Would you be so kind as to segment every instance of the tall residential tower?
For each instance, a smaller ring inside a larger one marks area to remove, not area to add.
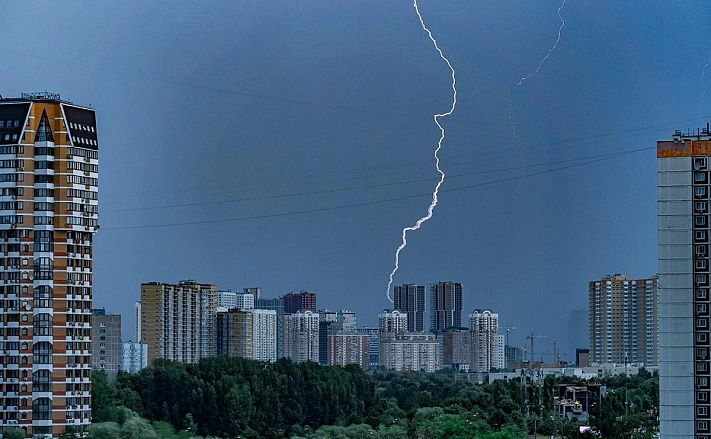
[[[85,432],[91,420],[91,333],[93,237],[98,228],[98,143],[95,110],[60,99],[59,93],[23,93],[20,98],[0,99],[0,263],[2,268],[0,278],[0,332],[3,342],[2,366],[4,385],[0,394],[0,428],[15,427],[26,429],[27,434],[59,436],[68,425]]]
[[[394,287],[393,300],[394,309],[407,313],[408,319],[407,331],[412,332],[421,332],[425,331],[424,315],[426,306],[426,293],[424,285],[404,284],[403,285]]]
[[[633,280],[617,273],[589,283],[589,336],[590,360],[599,363],[632,363],[656,366],[658,362],[658,346],[657,277]]]
[[[708,353],[711,334],[709,328],[709,238],[711,231],[709,224],[711,139],[708,123],[705,129],[686,134],[677,131],[671,140],[657,142],[659,297],[659,340],[660,432],[663,439],[677,439],[684,438],[707,439],[711,437],[711,358]]]
[[[437,332],[450,327],[461,327],[462,307],[462,286],[460,283],[448,282],[440,282],[430,286],[430,299],[431,303],[430,310],[430,331]]]

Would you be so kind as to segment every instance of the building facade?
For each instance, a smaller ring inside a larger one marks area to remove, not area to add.
[[[425,331],[425,323],[424,316],[426,309],[426,290],[424,285],[406,284],[394,287],[393,298],[393,305],[396,310],[407,313],[408,317],[408,324],[407,331],[412,332],[421,332]]]
[[[145,343],[128,341],[128,342],[121,342],[121,358],[120,371],[128,373],[137,373],[148,366],[148,347]]]
[[[442,367],[449,367],[462,372],[470,371],[472,339],[472,334],[468,328],[461,328],[451,327],[441,331],[438,335],[442,343]]]
[[[241,309],[255,309],[255,298],[253,294],[247,293],[238,293],[230,291],[217,291],[217,307],[230,309],[234,308]]]
[[[344,366],[350,364],[359,364],[363,370],[368,370],[369,366],[369,355],[368,351],[370,335],[361,333],[346,331],[342,331],[328,335],[327,348],[327,364],[330,365]]]
[[[437,332],[449,327],[462,327],[462,286],[460,283],[448,282],[439,282],[430,286],[430,331]]]
[[[218,356],[226,356],[246,358],[252,358],[254,342],[253,337],[253,314],[245,310],[241,310],[234,308],[221,312],[217,312],[216,319],[216,332],[217,340],[216,347]]]
[[[381,342],[381,348],[380,361],[383,368],[387,370],[435,372],[440,369],[440,361],[441,355],[440,344],[435,335],[431,333],[415,332],[416,333],[403,332],[387,340]]]
[[[2,266],[0,281],[0,325],[4,343],[1,369],[4,381],[0,403],[0,428],[17,427],[26,429],[28,434],[59,436],[68,425],[85,432],[91,420],[91,352],[93,237],[98,228],[98,142],[95,109],[75,105],[52,93],[23,93],[20,98],[0,98],[0,259]]]
[[[308,310],[289,314],[285,314],[280,317],[282,329],[280,344],[281,344],[281,356],[292,359],[296,363],[306,361],[319,362],[319,313]]]
[[[301,311],[307,310],[316,311],[316,295],[317,294],[305,291],[298,292],[291,292],[283,296],[282,297],[284,309],[284,313],[291,314]]]
[[[505,351],[504,349],[505,337],[498,334],[498,313],[495,313],[490,310],[474,310],[469,316],[469,327],[471,334],[472,343],[471,352],[472,354],[470,371],[476,373],[487,373],[492,369],[505,369]]]
[[[589,283],[589,333],[590,361],[598,363],[632,363],[653,366],[658,365],[658,324],[657,277],[633,280],[617,273]]]
[[[199,284],[191,279],[174,284],[154,282],[141,284],[141,340],[148,345],[149,365],[157,358],[161,358],[188,363],[196,363],[199,359],[216,356],[216,299],[217,285]]]
[[[120,370],[121,356],[121,315],[110,314],[106,314],[105,309],[94,309],[92,312],[93,319],[92,326],[92,368],[96,370],[104,370],[110,380],[114,380]]]
[[[708,123],[705,130],[684,134],[677,130],[672,140],[657,142],[658,242],[659,272],[659,345],[660,437],[667,439],[695,438],[704,439],[711,437],[709,414],[711,410],[711,358],[709,354],[710,331],[709,318],[709,239],[711,232],[709,225],[710,182],[711,136]]]

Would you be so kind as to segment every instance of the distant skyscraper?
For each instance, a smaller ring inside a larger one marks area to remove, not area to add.
[[[394,303],[394,309],[407,313],[408,317],[408,325],[407,330],[410,332],[420,332],[425,331],[424,320],[424,316],[426,305],[426,290],[424,285],[404,284],[403,285],[394,287],[393,299]]]
[[[141,318],[142,332],[141,339],[148,345],[149,365],[156,358],[163,358],[186,363],[195,363],[200,359],[216,355],[216,299],[217,285],[199,284],[189,279],[176,285],[154,282],[141,284]]]
[[[128,341],[130,342],[121,342],[121,362],[120,371],[128,373],[137,373],[148,366],[148,348],[145,343]]]
[[[462,286],[460,283],[448,282],[440,282],[430,286],[430,331],[437,332],[449,327],[461,327],[462,305]]]
[[[657,162],[659,289],[659,363],[660,437],[664,439],[711,438],[711,375],[709,304],[709,266],[711,223],[709,219],[710,187],[711,134],[708,123],[703,130],[685,134],[678,130],[670,141],[657,141]]]
[[[590,361],[601,363],[642,363],[646,365],[658,365],[657,348],[658,343],[657,332],[657,278],[632,280],[620,274],[612,276],[607,276],[600,280],[589,282]]]
[[[308,361],[319,362],[319,314],[309,310],[297,312],[292,314],[285,314],[280,317],[282,323],[281,344],[281,356],[292,359],[295,362],[303,362]]]
[[[0,392],[0,431],[12,426],[24,429],[27,435],[37,437],[50,436],[59,437],[68,425],[85,433],[91,418],[91,326],[93,287],[93,238],[98,229],[98,142],[95,110],[62,100],[58,93],[23,93],[20,98],[0,98],[0,195],[2,199],[0,217],[0,258],[3,275],[0,284],[3,306],[0,310],[0,329],[4,346],[2,371],[4,383]]]
[[[305,291],[301,291],[300,293],[292,292],[282,296],[284,307],[284,313],[290,314],[306,310],[316,311],[316,294]]]
[[[92,334],[92,369],[98,369],[105,370],[110,380],[114,380],[120,368],[121,354],[120,355],[121,343],[121,316],[113,314],[106,314],[104,309],[94,309],[92,312],[93,319]]]
[[[141,334],[141,305],[140,301],[136,301],[134,304],[135,331],[135,332],[134,336],[137,341],[140,342]]]
[[[498,331],[498,314],[488,310],[474,310],[469,316],[469,328],[471,332],[472,342],[472,346],[471,350],[472,356],[470,371],[476,373],[488,373],[492,368],[501,369],[505,368],[504,336],[499,336]]]

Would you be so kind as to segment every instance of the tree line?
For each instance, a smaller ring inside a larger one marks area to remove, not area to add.
[[[497,381],[491,384],[475,385],[461,375],[445,372],[431,373],[383,371],[370,374],[354,365],[344,367],[322,366],[309,362],[296,364],[286,358],[270,363],[228,357],[207,358],[194,365],[158,359],[153,366],[133,375],[120,373],[114,382],[109,382],[104,373],[95,370],[92,380],[93,437],[139,437],[117,431],[129,423],[147,422],[165,433],[169,425],[181,435],[232,438],[405,438],[474,438],[499,439],[525,438],[527,434],[562,434],[566,437],[576,437],[577,425],[553,413],[553,386],[571,378],[547,379],[538,387],[522,388],[517,381]],[[643,371],[630,379],[611,378],[606,381],[609,391],[591,421],[607,437],[621,437],[622,431],[633,437],[651,437],[657,423],[647,413],[658,406],[658,379]],[[530,403],[533,399],[539,401],[532,411]],[[101,423],[106,428],[99,434]]]

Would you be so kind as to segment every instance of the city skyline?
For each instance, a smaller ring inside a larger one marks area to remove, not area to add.
[[[35,14],[18,1],[4,4],[6,38],[0,53],[5,98],[40,90],[59,91],[64,98],[96,109],[102,139],[101,230],[96,235],[93,273],[96,305],[123,315],[124,335],[134,326],[132,308],[143,282],[192,278],[229,288],[259,285],[269,299],[300,289],[318,293],[320,308],[349,308],[361,316],[359,323],[375,326],[377,310],[390,306],[383,292],[401,228],[424,213],[436,175],[431,157],[438,133],[431,116],[447,109],[451,98],[448,73],[421,28],[410,3],[302,4],[279,2],[268,5],[215,3],[214,7],[201,9],[137,4],[73,6],[44,4],[45,32],[34,32]],[[642,279],[657,273],[656,244],[655,141],[669,138],[674,131],[705,126],[711,112],[702,72],[711,54],[704,53],[709,34],[700,19],[710,7],[704,2],[653,5],[567,2],[561,13],[566,22],[559,44],[539,72],[513,91],[513,115],[506,95],[524,75],[532,71],[552,46],[560,26],[556,2],[517,5],[462,1],[449,4],[421,3],[421,13],[457,71],[460,102],[452,117],[442,121],[448,132],[442,150],[442,166],[447,175],[433,219],[409,237],[395,282],[423,285],[445,278],[464,284],[463,310],[495,309],[501,317],[500,327],[511,325],[510,344],[524,347],[531,332],[565,340],[569,312],[587,306],[586,283],[615,272]],[[47,52],[48,35],[62,42],[62,54]],[[683,65],[665,60],[685,53]],[[511,135],[514,127],[524,146]]]

